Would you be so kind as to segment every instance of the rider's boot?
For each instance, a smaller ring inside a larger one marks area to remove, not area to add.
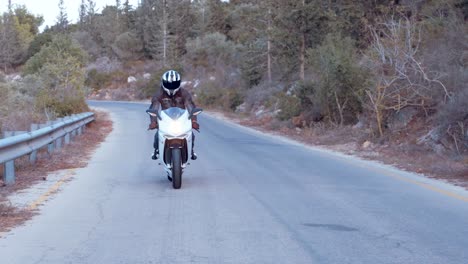
[[[197,159],[197,155],[192,148],[191,156],[191,160],[196,160]]]
[[[151,158],[154,160],[157,160],[159,157],[159,150],[157,149],[155,149],[153,153]]]

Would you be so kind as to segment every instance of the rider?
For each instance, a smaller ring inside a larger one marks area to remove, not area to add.
[[[164,110],[173,107],[178,107],[189,111],[196,107],[189,92],[183,88],[181,88],[181,78],[179,73],[174,70],[169,70],[162,75],[161,82],[161,89],[152,98],[150,109],[157,110],[159,109]],[[158,133],[156,132],[154,140],[154,152],[151,159],[155,160],[159,158],[159,144]],[[148,129],[153,130],[158,128],[157,117],[150,116],[150,120],[151,122]],[[194,150],[195,135],[192,132],[192,148],[191,159],[196,161],[197,156]],[[197,121],[197,116],[192,116],[192,128],[199,131],[199,125]]]

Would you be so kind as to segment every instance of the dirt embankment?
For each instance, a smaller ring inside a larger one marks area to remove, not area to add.
[[[0,179],[0,217],[0,232],[4,232],[15,226],[24,223],[37,212],[26,208],[14,208],[8,201],[7,196],[19,191],[24,190],[41,181],[47,181],[48,174],[52,172],[61,170],[85,167],[94,152],[112,130],[113,125],[108,113],[97,111],[96,113],[96,120],[88,125],[85,133],[79,136],[66,146],[50,155],[44,149],[38,153],[38,162],[34,165],[29,164],[27,157],[17,160],[16,164],[17,168],[16,175],[16,184],[12,186],[5,186]],[[3,169],[0,165],[0,178],[2,178]]]

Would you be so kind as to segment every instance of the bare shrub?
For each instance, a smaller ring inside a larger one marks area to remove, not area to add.
[[[37,75],[35,74],[31,74],[33,75],[27,75],[18,82],[15,83],[14,88],[15,89],[20,93],[24,95],[29,96],[33,98],[36,97],[41,88],[44,86],[43,80]]]
[[[280,111],[277,115],[278,118],[283,121],[287,120],[291,120],[293,117],[297,116],[301,113],[301,109],[300,100],[295,96],[284,94],[280,93],[282,94],[278,94],[278,104]]]
[[[9,84],[0,84],[0,101],[2,102],[0,105],[0,132],[5,131],[17,131],[22,130],[24,131],[29,129],[30,125],[33,121],[37,121],[42,119],[41,115],[35,111],[34,106],[34,99],[27,95],[20,93],[13,85]]]
[[[97,58],[100,54],[102,49],[101,49],[97,43],[93,38],[90,33],[83,31],[78,31],[71,33],[71,37],[76,40],[85,51],[93,58]]]
[[[218,87],[215,83],[211,82],[203,82],[205,83],[201,83],[201,88],[198,90],[197,95],[197,99],[200,104],[205,106],[208,107],[218,108],[222,108],[220,104],[223,96],[223,94],[222,90],[218,88]]]
[[[138,59],[142,57],[143,45],[139,38],[135,34],[131,32],[126,32],[119,35],[112,46],[112,49],[117,55],[120,59]]]
[[[207,70],[207,72],[212,72],[219,68],[219,65],[234,65],[238,64],[238,60],[236,53],[239,47],[232,41],[227,40],[226,36],[220,33],[212,33],[200,38],[193,39],[188,41],[186,47],[187,50],[186,59],[192,66],[194,68],[200,67]]]
[[[459,154],[468,151],[468,109],[467,105],[468,99],[468,88],[466,88],[455,96],[445,105],[441,108],[437,115],[437,120],[441,130],[446,132],[446,133],[453,141],[454,146],[456,150]]]
[[[441,80],[445,85],[450,94],[456,94],[466,87],[466,83],[468,83],[468,74],[466,56],[468,48],[467,36],[468,28],[466,21],[463,20],[463,15],[451,6],[450,1],[441,1],[432,5],[428,5],[422,10],[422,14],[427,18],[422,22],[422,37],[423,41],[421,47],[421,58],[428,72],[433,73],[437,73],[441,76]],[[434,90],[434,96],[441,98],[440,91]],[[441,104],[446,101],[440,100]]]
[[[120,101],[128,100],[132,99],[130,93],[129,95],[129,91],[125,89],[117,89],[112,91],[112,95],[111,96],[113,100],[122,100]]]
[[[369,68],[375,75],[374,85],[365,91],[367,97],[366,104],[367,108],[373,112],[377,125],[380,136],[384,134],[384,127],[389,113],[396,111],[408,106],[420,107],[424,109],[435,106],[435,102],[432,96],[435,90],[441,91],[443,95],[443,101],[449,100],[451,95],[446,86],[441,80],[443,76],[440,72],[432,71],[428,71],[424,63],[420,60],[419,56],[421,40],[421,27],[416,22],[404,17],[398,18],[392,17],[387,22],[371,28],[373,38],[371,51],[366,58]]]
[[[108,57],[99,57],[93,62],[87,65],[86,70],[88,71],[95,70],[96,72],[103,73],[109,73],[117,71],[122,70],[122,64],[120,61],[116,60],[112,60]]]
[[[304,109],[308,109],[312,107],[321,108],[321,114],[325,116],[329,121],[342,126],[345,124],[355,123],[362,107],[359,98],[362,94],[368,80],[367,71],[358,63],[357,52],[354,41],[349,37],[342,37],[341,34],[328,34],[321,45],[314,49],[308,50],[309,60],[316,73],[316,77],[314,81],[300,84],[299,92]]]
[[[269,108],[274,108],[275,111],[278,106],[276,94],[282,91],[282,87],[280,85],[274,84],[271,85],[265,82],[259,85],[252,88],[246,91],[245,101],[248,109],[250,109],[264,105]]]

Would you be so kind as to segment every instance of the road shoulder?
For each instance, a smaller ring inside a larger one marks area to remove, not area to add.
[[[110,114],[99,109],[96,113],[96,120],[88,125],[85,133],[79,136],[68,145],[50,155],[45,151],[40,152],[38,161],[34,166],[29,164],[26,159],[18,161],[17,181],[15,185],[0,187],[0,237],[16,226],[23,224],[30,219],[36,214],[40,213],[40,206],[49,200],[54,198],[57,193],[61,190],[74,178],[76,169],[86,167],[94,152],[110,133],[113,129],[113,123]]]

